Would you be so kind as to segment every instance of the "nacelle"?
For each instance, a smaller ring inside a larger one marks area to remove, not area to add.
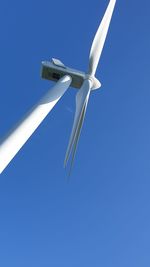
[[[90,78],[86,73],[79,71],[78,70],[66,67],[60,60],[52,58],[52,62],[46,61],[42,61],[42,65],[41,76],[43,79],[51,80],[56,82],[61,78],[66,75],[67,75],[71,76],[72,80],[71,86],[77,88],[81,88],[82,85],[84,80],[88,78]],[[100,82],[96,82],[98,81],[95,77],[91,77],[91,78],[93,81],[93,89],[96,89],[100,87],[101,86]]]

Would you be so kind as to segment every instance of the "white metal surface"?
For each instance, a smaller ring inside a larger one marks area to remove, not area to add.
[[[52,63],[57,66],[60,67],[66,68],[66,67],[59,59],[53,58],[52,59]]]
[[[26,116],[17,126],[4,140],[0,146],[0,173],[1,173],[25,143],[33,133],[47,115],[63,95],[70,85],[72,80],[71,77],[66,75],[57,82],[53,88],[49,90],[46,94],[39,102]]]
[[[110,1],[104,16],[97,31],[92,44],[90,52],[89,61],[89,74],[93,76],[94,76],[96,71],[103,48],[107,34],[109,26],[113,12],[115,6],[116,0],[110,0]]]
[[[81,130],[85,114],[88,101],[91,89],[92,89],[92,82],[90,79],[86,79],[83,84],[81,88],[78,92],[76,96],[76,109],[75,113],[73,126],[69,142],[65,158],[64,165],[65,167],[68,161],[70,155],[71,157],[71,167],[73,162],[77,146],[77,145]]]
[[[60,64],[58,67],[58,64],[54,64],[53,60],[52,58],[52,62],[47,61],[43,61],[42,64],[41,73],[41,77],[44,79],[51,80],[56,82],[57,81],[62,77],[66,75],[67,75],[71,76],[72,80],[71,86],[75,88],[76,88],[80,89],[84,81],[84,80],[89,78],[92,79],[93,84],[92,91],[101,87],[101,84],[99,80],[95,77],[85,73],[78,70],[67,67],[62,67]]]
[[[66,66],[65,68],[57,65],[52,62],[46,61],[42,61],[41,77],[45,79],[52,80],[52,81],[56,81],[62,77],[66,75],[68,75],[72,77],[72,81],[71,86],[76,88],[80,88],[82,86],[83,82],[86,77],[86,74],[83,72],[79,71],[75,69],[70,68]]]
[[[110,0],[107,9],[94,38],[91,48],[89,58],[89,70],[87,75],[86,73],[83,84],[76,97],[76,109],[75,113],[73,126],[68,146],[65,158],[64,165],[66,166],[67,163],[69,159],[70,156],[71,158],[71,168],[73,163],[77,146],[85,114],[87,106],[90,93],[91,90],[99,88],[101,85],[99,81],[95,78],[95,75],[96,71],[102,51],[105,41],[109,26],[113,12],[115,6],[116,0]]]

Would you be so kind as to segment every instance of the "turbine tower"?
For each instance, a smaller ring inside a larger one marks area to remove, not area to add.
[[[76,95],[76,107],[73,125],[71,134],[65,158],[64,165],[66,165],[70,157],[70,166],[71,168],[75,155],[76,149],[84,119],[89,98],[91,90],[97,89],[101,87],[101,84],[95,76],[96,71],[101,55],[107,34],[109,26],[113,12],[115,6],[116,0],[110,0],[107,8],[103,18],[99,26],[93,41],[90,52],[89,59],[89,67],[87,73],[66,67],[60,60],[53,58],[51,63],[46,61],[42,62],[42,78],[50,80],[56,81],[55,86],[46,93],[46,94],[31,110],[5,138],[0,145],[0,173],[1,173],[33,133],[44,119],[70,86],[74,87],[79,89]]]

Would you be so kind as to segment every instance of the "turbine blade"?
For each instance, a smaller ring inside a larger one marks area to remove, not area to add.
[[[44,119],[55,105],[58,101],[63,95],[70,85],[72,80],[70,76],[66,75],[59,80],[53,88],[49,90],[45,96],[40,100],[38,104],[34,106],[30,112],[21,121],[11,132],[4,140],[0,145],[0,173],[1,173],[17,153],[29,138]]]
[[[88,73],[93,76],[95,75],[96,71],[103,48],[107,34],[111,19],[113,12],[115,6],[116,0],[110,0],[109,4],[107,8],[103,18],[100,24],[93,41],[90,52],[89,59],[89,71]]]
[[[91,81],[87,79],[88,80],[85,80],[81,88],[77,94],[76,97],[76,109],[74,119],[74,121],[70,138],[66,154],[64,162],[64,166],[66,166],[67,163],[72,152],[72,160],[71,165],[72,165],[75,154],[78,141],[83,123],[85,115],[87,105],[89,97],[90,92],[92,87],[92,85]]]
[[[89,96],[89,94],[86,99],[86,102],[84,106],[83,111],[81,115],[81,117],[77,131],[76,135],[74,139],[74,142],[70,156],[71,157],[70,159],[70,163],[69,174],[70,176],[73,165],[74,161],[77,148],[77,146],[78,144],[81,131],[84,120],[87,107]]]

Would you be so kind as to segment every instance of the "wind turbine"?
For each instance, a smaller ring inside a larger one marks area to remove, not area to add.
[[[57,82],[53,88],[49,90],[46,94],[32,109],[5,138],[0,145],[0,174],[4,170],[9,163],[29,138],[47,115],[70,86],[77,88],[80,88],[76,95],[76,107],[72,131],[71,134],[66,154],[64,163],[65,167],[70,157],[71,163],[71,167],[73,162],[82,126],[84,119],[89,98],[91,90],[97,89],[101,87],[101,83],[99,81],[95,76],[96,71],[103,48],[116,1],[117,0],[110,0],[107,8],[103,18],[99,26],[93,41],[90,52],[89,59],[89,67],[87,73],[66,67],[60,60],[52,58],[52,62],[42,61],[42,78],[55,81]]]

